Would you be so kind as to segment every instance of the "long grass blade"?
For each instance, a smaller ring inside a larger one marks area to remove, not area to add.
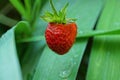
[[[104,30],[100,30],[88,31],[82,31],[78,32],[77,38],[84,38],[88,37],[101,36],[114,35],[120,35],[120,29],[118,27],[117,29],[113,29],[109,30],[111,29]]]
[[[91,54],[90,59],[88,70],[87,76],[87,80],[119,80],[120,78],[120,61],[119,63],[120,59],[120,48],[119,50],[120,46],[120,35],[115,35],[117,36],[113,35],[114,36],[110,35],[111,36],[106,36],[96,37],[95,36],[94,41]],[[107,3],[104,9],[98,24],[97,29],[97,30],[104,29],[112,29],[119,28],[120,26],[120,11],[119,6],[120,8],[119,0],[107,0]],[[118,32],[120,32],[119,30]]]
[[[18,21],[15,20],[6,16],[2,14],[0,14],[0,23],[6,25],[10,27],[13,27]]]
[[[25,9],[27,14],[28,19],[31,20],[32,15],[31,17],[32,8],[30,7],[32,7],[31,0],[24,0],[25,5]]]
[[[27,18],[27,16],[25,8],[23,5],[20,1],[21,0],[9,0],[11,3],[18,11],[26,20]]]
[[[34,20],[36,20],[32,22],[34,23],[35,21],[38,20],[39,17],[40,19],[39,15],[40,17],[40,11],[42,3],[42,0],[35,0],[34,4],[32,5],[34,5],[32,9],[31,16],[32,14],[32,20]]]
[[[30,42],[34,42],[38,41],[45,40],[45,37],[43,36],[36,36],[38,37],[34,37],[23,39],[16,41],[19,43]]]

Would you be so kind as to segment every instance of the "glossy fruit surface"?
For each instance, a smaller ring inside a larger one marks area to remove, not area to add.
[[[62,55],[68,52],[69,50],[72,46],[75,40],[77,32],[77,28],[76,24],[72,22],[72,23],[61,24],[53,23],[49,23],[47,28],[45,32],[45,35],[46,41],[50,49],[51,49],[55,52],[61,55]]]

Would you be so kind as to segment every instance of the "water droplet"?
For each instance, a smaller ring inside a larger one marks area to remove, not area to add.
[[[70,75],[71,71],[69,70],[65,70],[61,72],[60,73],[60,77],[65,78],[66,78]]]
[[[77,58],[78,56],[78,54],[76,54],[72,57]]]
[[[77,64],[75,60],[73,64],[76,65]]]
[[[73,58],[74,59],[73,64],[76,65],[77,63],[76,64],[76,59],[78,56],[79,55],[74,55]]]
[[[71,75],[73,67],[73,60],[72,57],[69,61],[63,64],[64,66],[61,71],[60,70],[59,76],[64,79],[67,80],[67,78]]]
[[[80,34],[83,34],[83,31],[79,31]]]

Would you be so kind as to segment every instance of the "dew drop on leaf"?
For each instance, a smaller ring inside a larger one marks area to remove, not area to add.
[[[69,70],[65,70],[60,72],[60,77],[62,78],[66,78],[70,75],[71,71]]]
[[[74,62],[74,66],[75,65],[78,63]]]
[[[83,34],[83,31],[79,31],[80,34]]]
[[[76,58],[80,55],[76,54],[72,57]]]
[[[73,60],[74,59],[70,59],[70,60],[63,64],[64,66],[61,71],[60,70],[59,76],[64,79],[67,80],[67,78],[71,75],[73,68],[73,63],[74,65]]]

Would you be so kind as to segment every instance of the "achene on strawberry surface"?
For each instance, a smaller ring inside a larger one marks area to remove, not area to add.
[[[72,46],[75,40],[77,32],[77,26],[74,21],[76,19],[66,19],[66,9],[68,5],[68,2],[59,12],[58,14],[52,2],[52,0],[50,0],[51,8],[52,6],[53,13],[47,12],[46,13],[44,16],[42,16],[43,19],[48,22],[48,24],[47,28],[45,32],[45,35],[46,41],[50,49],[51,49],[58,54],[62,55],[68,52]]]
[[[49,47],[51,49],[57,53],[61,55],[64,54],[69,51],[69,50],[72,46],[75,40],[77,32],[77,27],[75,23],[60,24],[53,23],[49,23],[45,33],[46,40]]]

